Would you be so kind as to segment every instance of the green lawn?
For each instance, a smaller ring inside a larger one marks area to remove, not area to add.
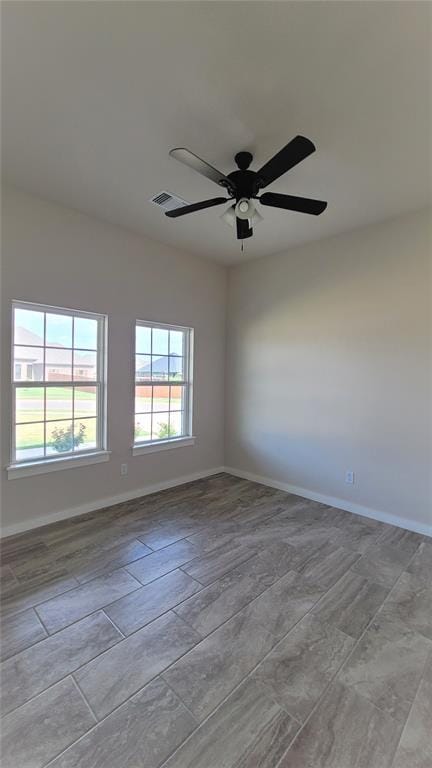
[[[17,388],[17,392],[19,392],[19,399],[30,399],[35,398],[35,389],[37,390],[39,388]],[[58,399],[60,400],[65,399],[65,389],[58,387],[53,387],[51,388],[47,388],[49,392],[50,399]],[[75,391],[75,395],[76,399],[90,399],[94,397],[94,393],[83,391],[76,387]],[[42,383],[40,389],[43,389]]]
[[[38,448],[43,446],[43,426],[39,423],[22,423],[17,428],[16,446],[17,450],[29,448]],[[47,445],[52,445],[52,431],[56,428],[68,428],[71,422],[71,408],[64,405],[57,408],[49,408],[49,417],[52,422],[47,422],[46,433]],[[95,410],[79,409],[75,403],[75,419],[78,424],[82,423],[85,427],[85,440],[83,446],[88,443],[93,444],[96,439],[96,419],[84,417],[95,417]],[[39,408],[19,410],[19,400],[37,399],[31,389],[19,389],[19,399],[17,403],[17,421],[24,420],[28,422],[39,422],[43,420],[43,414]],[[168,420],[166,414],[162,412],[169,410],[169,398],[155,398],[153,404],[161,413],[160,419],[162,432],[160,436],[167,436],[162,425]],[[50,401],[56,400],[65,401],[65,391],[61,388],[49,388]],[[148,411],[151,406],[149,398],[136,398],[136,410]],[[76,400],[84,401],[95,400],[95,394],[76,390],[75,394]],[[150,433],[141,426],[136,430],[136,437],[150,437]],[[60,420],[65,422],[62,424],[57,424]]]

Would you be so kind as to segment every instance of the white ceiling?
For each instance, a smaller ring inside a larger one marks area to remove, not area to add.
[[[358,227],[431,202],[431,6],[430,2],[217,2],[3,2],[3,162],[5,179],[22,188],[160,240],[227,263],[278,252],[296,244]],[[256,169],[298,132],[314,140],[318,151],[274,184],[270,190],[328,200],[328,209],[319,217],[261,208],[264,218],[242,256],[232,230],[218,219],[223,210],[215,208],[177,220],[168,220],[148,199],[164,189],[193,202],[220,194],[220,188],[167,156],[170,147],[186,146],[224,172],[234,170],[233,155],[242,148],[254,152]]]

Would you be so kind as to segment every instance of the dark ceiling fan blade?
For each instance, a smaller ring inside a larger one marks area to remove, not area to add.
[[[242,240],[251,237],[253,233],[253,229],[249,225],[247,218],[246,220],[240,219],[237,216],[236,220],[237,234],[237,239]]]
[[[262,167],[257,173],[260,188],[264,188],[277,179],[282,175],[315,151],[314,143],[305,137],[299,135],[294,138]]]
[[[223,174],[215,168],[187,149],[185,148],[174,148],[169,153],[169,155],[221,186],[230,188],[232,185],[228,177]]]
[[[229,199],[224,197],[219,197],[211,199],[184,206],[165,212],[165,216],[174,218],[188,214],[193,212],[198,211],[218,205],[225,203],[229,201]]]
[[[268,192],[270,193],[265,193],[259,197],[259,202],[264,205],[280,208],[287,210],[299,212],[308,214],[317,215],[321,214],[327,207],[327,202],[318,200],[294,196],[274,193]]]

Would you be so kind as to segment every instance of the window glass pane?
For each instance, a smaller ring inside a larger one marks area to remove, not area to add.
[[[170,437],[183,435],[183,412],[171,412],[170,415],[169,425],[170,431]]]
[[[95,350],[97,349],[98,320],[88,318],[74,317],[74,348],[88,349]]]
[[[53,349],[47,348],[45,351],[45,381],[70,381],[72,378],[72,350],[68,349]]]
[[[16,388],[16,422],[39,422],[44,420],[44,389],[39,387],[35,388]]]
[[[78,386],[74,388],[74,417],[89,417],[97,415],[97,387],[84,387]]]
[[[136,353],[145,354],[151,354],[151,328],[142,326],[136,326]]]
[[[96,418],[85,418],[85,419],[74,420],[74,450],[78,451],[95,449],[97,446],[97,433]]]
[[[168,344],[169,334],[168,330],[164,329],[156,328],[152,328],[152,353],[159,355],[168,355]]]
[[[184,331],[169,331],[169,354],[172,355],[182,356],[184,353],[183,347],[184,335]]]
[[[14,381],[15,419],[15,448],[13,459],[18,461],[58,456],[99,447],[98,437],[100,432],[98,419],[101,412],[99,400],[104,397],[103,378],[104,371],[101,367],[99,343],[102,337],[99,332],[103,325],[103,319],[83,316],[78,312],[47,309],[39,311],[14,306],[13,315],[15,344],[13,352],[12,373]],[[37,382],[38,386],[31,387],[27,382]],[[149,378],[152,372],[149,357]]]
[[[44,313],[36,311],[17,308],[15,310],[15,317],[14,340],[16,344],[43,346],[44,342]]]
[[[89,380],[93,381],[97,380],[97,354],[94,352],[83,352],[74,350],[74,368],[73,375],[74,381],[82,381]]]
[[[153,412],[165,411],[169,411],[169,386],[157,385],[153,387]]]
[[[43,380],[43,360],[44,352],[43,348],[19,346],[14,346],[14,362],[13,369],[15,381],[39,381]]]
[[[152,355],[152,380],[168,380],[168,356],[162,356]]]
[[[15,430],[16,460],[30,460],[40,458],[44,456],[44,423],[30,424],[16,425]]]
[[[151,436],[151,414],[140,414],[135,417],[135,438],[136,442],[149,440]]]
[[[51,421],[68,419],[72,418],[72,387],[46,387],[46,419]]]
[[[73,428],[71,420],[59,420],[59,421],[46,422],[46,454],[51,456],[54,455],[60,456],[73,450]]]
[[[67,315],[46,313],[46,346],[72,347],[72,317]]]
[[[170,386],[170,411],[178,411],[184,409],[184,387],[180,386]]]
[[[136,381],[142,381],[151,380],[151,355],[136,355]]]
[[[186,353],[188,349],[187,340],[188,330],[141,326],[136,326],[136,359],[135,363],[136,379],[135,402],[135,441],[139,442],[164,440],[185,434],[185,410],[187,387],[176,382],[186,381],[187,367]]]
[[[152,440],[166,439],[170,436],[169,425],[169,412],[158,412],[153,415],[152,434]]]
[[[150,412],[152,409],[152,386],[140,386],[135,387],[135,413],[141,413]]]
[[[170,355],[169,360],[169,380],[180,380],[184,379],[184,358],[173,355]]]

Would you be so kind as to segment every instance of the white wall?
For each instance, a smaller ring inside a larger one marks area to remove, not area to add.
[[[2,270],[2,441],[2,518],[6,531],[31,525],[40,518],[46,519],[66,509],[102,505],[104,499],[121,494],[133,495],[145,487],[219,467],[223,462],[223,370],[224,360],[226,271],[223,267],[127,232],[99,221],[9,188],[3,193]],[[13,298],[104,313],[109,316],[108,382],[108,425],[111,460],[106,463],[8,481],[4,468],[9,461],[10,405],[10,302]],[[198,437],[195,446],[135,457],[130,454],[133,435],[133,342],[135,318],[191,326],[195,329],[194,431]],[[129,464],[128,478],[120,477],[120,465],[123,461]]]
[[[417,212],[370,228],[292,249],[288,253],[243,264],[229,272],[226,378],[226,465],[341,501],[345,508],[358,509],[363,507],[408,521],[408,525],[432,532],[432,347],[431,221],[429,212]],[[355,485],[344,484],[345,470],[355,471]]]
[[[5,532],[55,517],[61,510],[96,507],[121,494],[133,496],[144,488],[226,466],[337,501],[346,508],[397,517],[420,530],[432,525],[432,305],[430,217],[427,212],[414,213],[370,228],[293,249],[287,253],[246,263],[229,270],[229,290],[226,365],[225,452],[223,443],[226,270],[220,266],[9,188],[3,196],[1,468],[9,463],[10,363],[10,300],[15,298],[109,314],[109,368],[108,417],[110,462],[10,481],[2,468],[2,515]],[[195,446],[135,457],[131,456],[133,396],[132,347],[135,317],[195,327]],[[353,487],[344,484],[344,472],[353,469],[357,478]],[[129,477],[120,478],[120,463],[129,463]]]

